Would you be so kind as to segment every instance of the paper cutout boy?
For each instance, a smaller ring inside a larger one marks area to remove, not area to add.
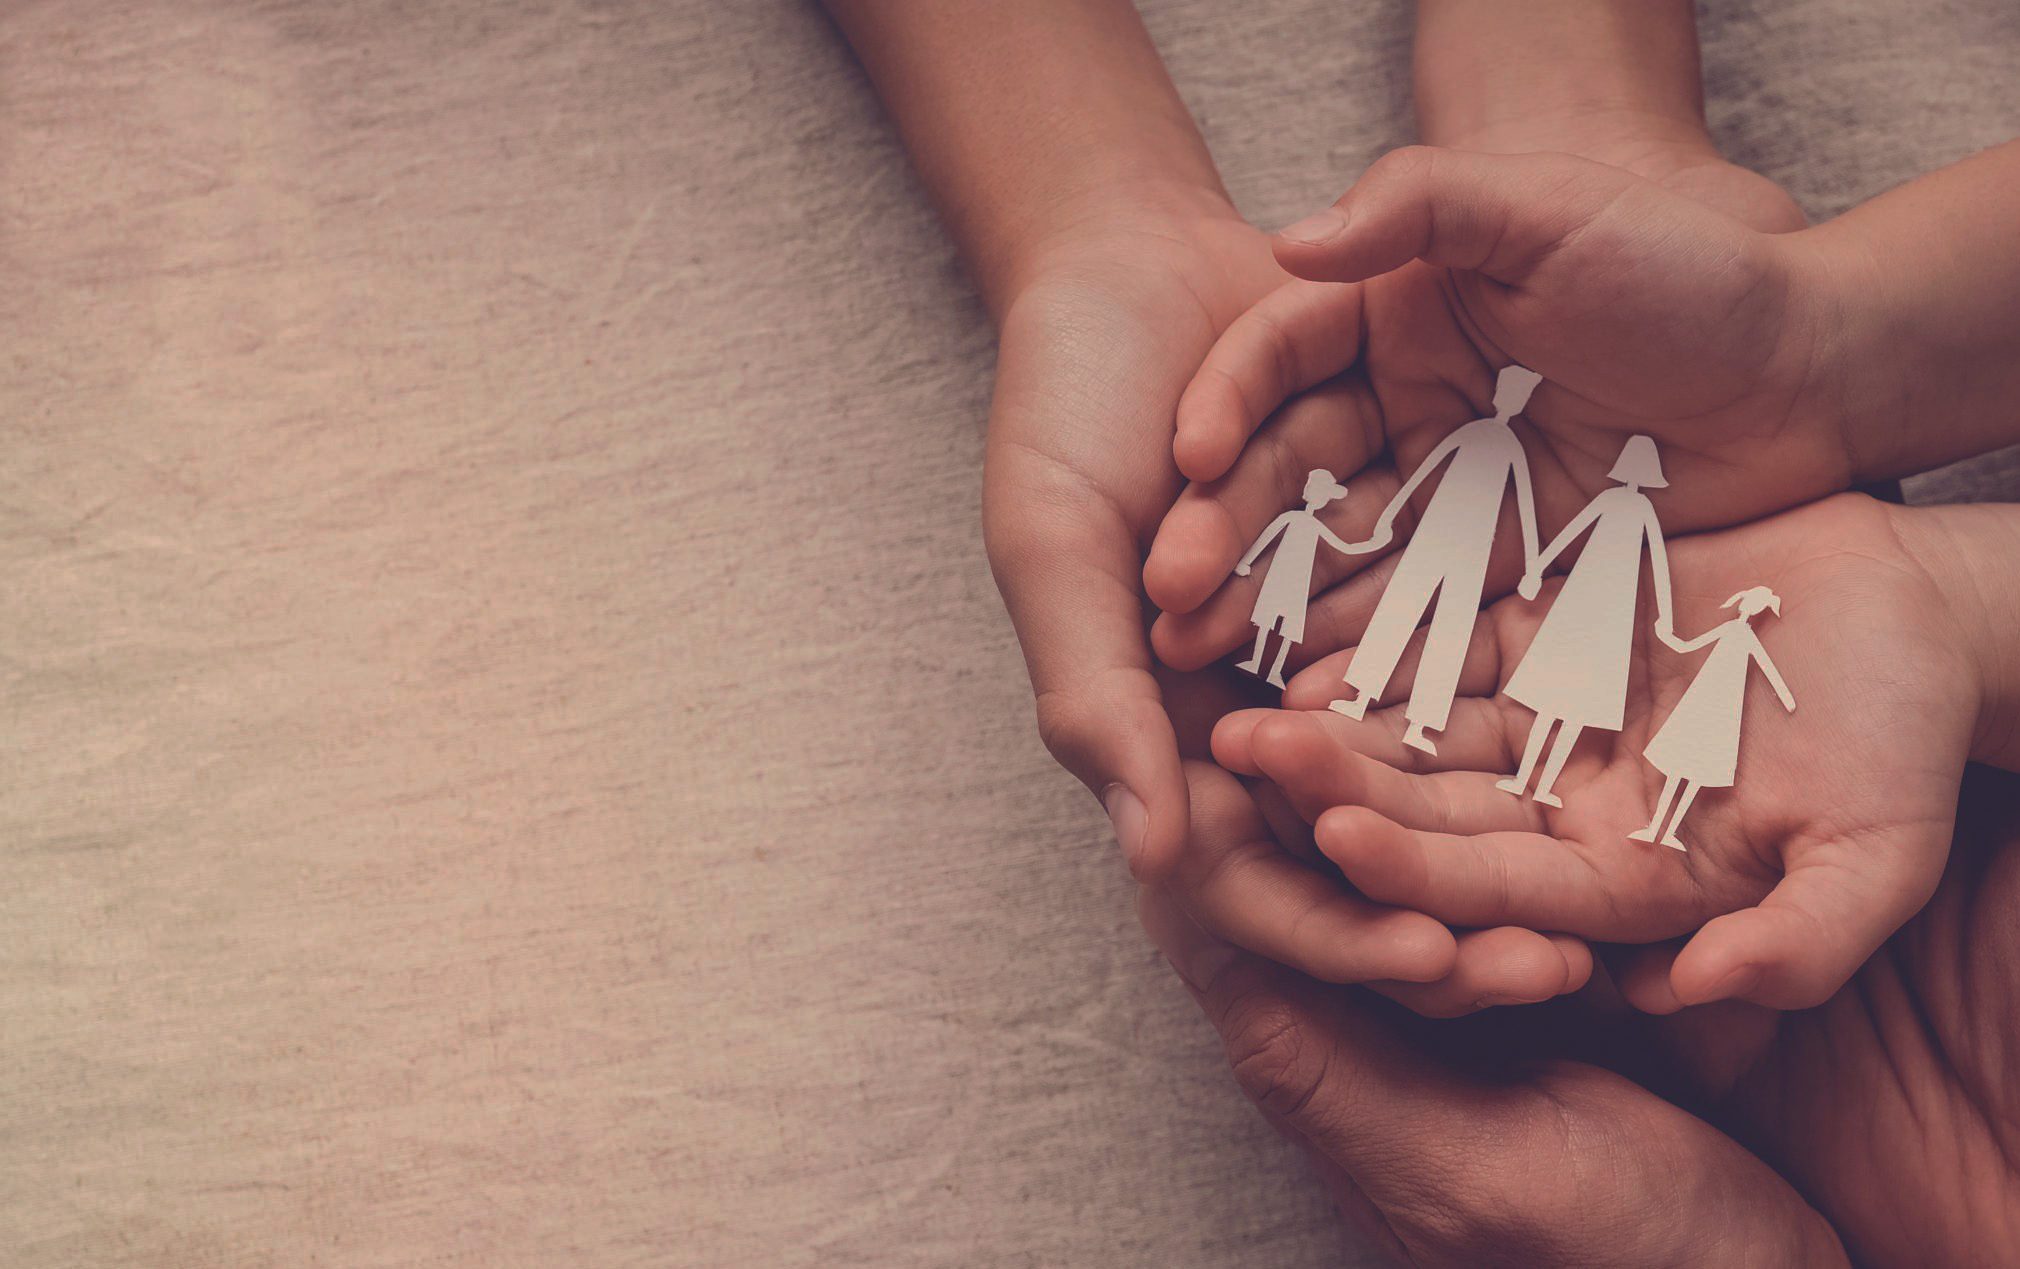
[[[1589,529],[1592,533],[1502,694],[1537,712],[1517,773],[1496,786],[1519,797],[1525,791],[1553,727],[1562,724],[1534,792],[1535,800],[1553,808],[1563,804],[1552,788],[1584,728],[1619,731],[1623,724],[1642,559],[1645,547],[1653,573],[1658,634],[1672,639],[1670,577],[1664,540],[1653,506],[1641,489],[1666,487],[1654,442],[1646,436],[1629,437],[1608,477],[1618,484],[1596,496],[1532,562],[1518,589],[1525,599],[1536,598],[1543,569]]]
[[[1251,615],[1258,632],[1253,655],[1238,667],[1251,673],[1259,673],[1268,638],[1273,629],[1282,635],[1281,646],[1266,681],[1279,688],[1285,687],[1282,673],[1291,645],[1302,641],[1318,544],[1321,539],[1343,554],[1359,554],[1378,548],[1376,540],[1351,545],[1318,520],[1318,511],[1348,492],[1326,469],[1313,469],[1308,475],[1303,494],[1305,507],[1284,512],[1267,527],[1234,569],[1238,576],[1248,576],[1254,561],[1273,539],[1280,539]]]
[[[1764,609],[1779,615],[1780,598],[1763,585],[1734,594],[1722,607],[1736,608],[1738,615],[1692,640],[1665,639],[1676,652],[1687,653],[1711,644],[1712,650],[1693,680],[1643,754],[1666,778],[1649,825],[1628,835],[1631,839],[1685,850],[1675,833],[1698,791],[1705,787],[1730,787],[1734,782],[1745,695],[1750,668],[1757,663],[1786,711],[1793,712],[1797,703],[1752,627],[1751,619]],[[1668,830],[1657,838],[1666,817]]]
[[[1371,540],[1386,545],[1396,515],[1441,465],[1451,460],[1373,613],[1343,679],[1355,694],[1329,704],[1332,710],[1359,719],[1386,688],[1411,637],[1429,609],[1430,627],[1405,712],[1408,724],[1403,743],[1430,754],[1437,751],[1429,732],[1446,727],[1483,592],[1488,562],[1500,516],[1504,488],[1513,484],[1526,561],[1535,559],[1538,548],[1534,498],[1524,448],[1508,423],[1524,406],[1541,377],[1514,365],[1500,372],[1494,400],[1495,416],[1464,425],[1436,445],[1383,511]]]

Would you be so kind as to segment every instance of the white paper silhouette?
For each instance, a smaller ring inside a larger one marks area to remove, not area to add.
[[[1257,556],[1275,539],[1279,539],[1251,616],[1258,632],[1253,655],[1238,668],[1259,674],[1269,635],[1275,629],[1282,637],[1278,654],[1266,681],[1280,688],[1285,686],[1282,673],[1291,645],[1302,640],[1318,543],[1322,539],[1341,553],[1356,554],[1378,549],[1375,540],[1351,545],[1318,520],[1318,511],[1348,492],[1325,468],[1309,472],[1303,493],[1304,509],[1284,512],[1268,526],[1236,566],[1236,575],[1247,576]]]
[[[1515,672],[1503,689],[1505,695],[1537,712],[1517,774],[1496,786],[1519,797],[1527,788],[1552,729],[1562,723],[1535,790],[1534,799],[1549,807],[1563,806],[1553,787],[1583,728],[1618,731],[1623,723],[1642,557],[1645,545],[1653,573],[1658,633],[1667,641],[1672,639],[1670,578],[1663,536],[1652,504],[1640,489],[1666,486],[1653,440],[1640,435],[1629,437],[1608,477],[1620,483],[1596,496],[1534,560],[1519,587],[1524,599],[1535,599],[1543,569],[1589,529],[1592,533]]]
[[[1756,662],[1786,709],[1792,713],[1797,706],[1792,694],[1752,627],[1751,619],[1765,608],[1779,616],[1780,598],[1763,585],[1733,595],[1722,607],[1737,609],[1739,615],[1688,642],[1669,635],[1665,640],[1676,652],[1685,653],[1710,645],[1713,650],[1643,754],[1666,778],[1649,825],[1628,835],[1633,839],[1685,850],[1675,833],[1701,787],[1729,787],[1734,783],[1745,694],[1750,670]]]
[[[1359,719],[1386,688],[1413,633],[1430,611],[1426,641],[1405,712],[1408,725],[1403,742],[1426,753],[1436,753],[1435,743],[1425,732],[1445,728],[1481,600],[1505,487],[1513,484],[1526,562],[1538,555],[1534,501],[1526,455],[1509,422],[1523,408],[1540,378],[1531,371],[1510,365],[1497,380],[1493,417],[1469,422],[1438,443],[1381,514],[1371,541],[1384,546],[1393,535],[1393,521],[1421,485],[1450,460],[1369,622],[1343,678],[1354,694],[1330,704],[1332,710]]]

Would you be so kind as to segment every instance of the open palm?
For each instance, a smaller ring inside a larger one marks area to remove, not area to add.
[[[1664,780],[1642,755],[1704,659],[1672,652],[1641,622],[1623,730],[1586,732],[1557,781],[1560,810],[1497,789],[1520,757],[1535,714],[1497,693],[1513,674],[1552,597],[1501,599],[1484,613],[1461,680],[1462,697],[1434,757],[1402,746],[1400,709],[1376,709],[1361,723],[1327,712],[1244,711],[1225,720],[1214,736],[1215,755],[1236,770],[1271,777],[1316,825],[1315,842],[1363,895],[1461,926],[1519,925],[1613,942],[1650,942],[1699,932],[1675,963],[1671,987],[1686,1003],[1733,996],[1789,1008],[1824,1000],[1929,896],[1943,867],[1958,786],[1976,726],[1978,689],[1963,635],[1898,527],[1904,511],[1850,494],[1754,524],[1672,543],[1678,630],[1687,635],[1717,623],[1726,597],[1760,583],[1781,594],[1784,614],[1760,627],[1800,707],[1791,719],[1757,678],[1749,687],[1737,786],[1706,791],[1680,828],[1687,853],[1636,842]],[[1319,708],[1336,692],[1343,652],[1319,662],[1291,684],[1286,704]],[[1407,656],[1395,679],[1406,686],[1415,667]]]

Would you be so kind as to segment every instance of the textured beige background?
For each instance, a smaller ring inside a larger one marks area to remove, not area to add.
[[[1,611],[0,1262],[10,1266],[1321,1265],[1347,1255],[1323,1199],[1236,1094],[1191,1006],[1133,928],[1122,870],[1094,805],[1043,755],[975,527],[991,334],[851,62],[815,9],[781,0],[574,3],[51,0],[0,14],[1,565],[12,597]],[[2020,10],[2010,3],[1783,0],[1718,6],[1706,19],[1715,120],[1736,156],[1785,181],[1819,215],[2019,129]],[[1245,209],[1279,222],[1330,196],[1374,153],[1410,137],[1400,3],[1161,1],[1149,18]]]

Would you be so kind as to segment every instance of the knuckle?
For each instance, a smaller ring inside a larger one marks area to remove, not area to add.
[[[1085,549],[1089,541],[1111,535],[1130,536],[1136,522],[1118,491],[1088,473],[1073,457],[1014,440],[993,440],[985,465],[982,498],[984,544],[993,564],[1053,559]]]
[[[1280,320],[1266,308],[1259,307],[1249,312],[1250,332],[1258,347],[1260,364],[1267,366],[1275,398],[1280,400],[1298,387],[1301,375],[1300,360],[1296,341]],[[1245,400],[1244,404],[1252,426],[1258,425],[1275,402]]]
[[[1500,924],[1510,910],[1513,901],[1512,884],[1505,856],[1497,850],[1483,849],[1476,853],[1468,872],[1478,910],[1470,915],[1481,923]],[[1424,887],[1431,888],[1433,880],[1427,865]]]
[[[1054,758],[1070,766],[1087,752],[1096,731],[1093,716],[1086,702],[1076,695],[1060,690],[1041,692],[1036,698],[1035,709],[1037,730],[1041,741]]]
[[[1329,1067],[1327,1047],[1308,1019],[1279,1001],[1242,1006],[1231,1012],[1223,1029],[1229,1060],[1237,1081],[1247,1096],[1266,1112],[1296,1121],[1311,1108],[1325,1085]]]
[[[1362,181],[1405,183],[1430,178],[1439,160],[1437,148],[1424,145],[1407,145],[1389,151],[1376,160],[1363,176]]]
[[[1053,757],[1086,781],[1099,777],[1102,754],[1149,736],[1157,719],[1164,717],[1156,695],[1155,681],[1146,670],[1119,667],[1068,686],[1039,691],[1035,701],[1036,726],[1041,740]]]

